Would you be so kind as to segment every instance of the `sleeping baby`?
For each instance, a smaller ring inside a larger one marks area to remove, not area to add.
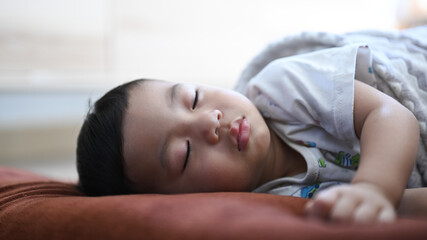
[[[111,90],[96,102],[86,117],[78,138],[77,161],[80,189],[89,195],[105,195],[139,193],[159,193],[166,194],[206,192],[242,191],[312,198],[306,208],[308,214],[331,220],[362,222],[394,220],[401,201],[412,204],[413,190],[408,188],[418,188],[425,194],[425,181],[417,175],[416,161],[421,155],[417,146],[421,146],[419,122],[413,112],[393,98],[371,85],[380,77],[372,58],[376,46],[368,42],[369,47],[357,41],[276,59],[270,61],[246,81],[240,81],[235,91],[211,86],[146,79],[140,79],[123,84]]]

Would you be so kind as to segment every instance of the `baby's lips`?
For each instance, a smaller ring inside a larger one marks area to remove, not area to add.
[[[230,126],[229,135],[232,142],[235,146],[238,146],[238,140],[240,128],[240,124],[242,120],[242,118],[238,118],[234,120],[230,123]]]
[[[229,135],[233,144],[236,146],[238,151],[242,151],[246,146],[249,140],[250,134],[250,124],[249,119],[243,116],[236,119],[231,122],[230,125]]]
[[[244,117],[243,118],[239,126],[239,134],[237,139],[238,145],[238,150],[240,151],[244,150],[249,140],[250,136],[250,123],[248,119]]]

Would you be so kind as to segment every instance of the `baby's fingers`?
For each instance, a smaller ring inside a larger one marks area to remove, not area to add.
[[[378,209],[371,205],[365,204],[360,206],[359,207],[355,212],[354,215],[354,221],[357,222],[364,223],[373,222],[378,216]]]
[[[331,210],[330,217],[331,220],[346,222],[354,221],[353,220],[355,211],[359,208],[360,200],[351,196],[347,195],[340,195],[337,199],[336,203],[335,204]]]
[[[391,207],[384,207],[368,204],[362,204],[355,210],[354,217],[354,222],[364,223],[375,222],[393,222],[396,217],[395,210]]]
[[[313,201],[310,201],[306,204],[305,209],[307,216],[312,217],[323,219],[325,219],[325,220],[329,218],[329,213],[332,206],[331,205],[321,201],[311,200]]]
[[[381,222],[392,222],[396,220],[396,210],[395,212],[394,208],[386,208],[381,211],[378,217],[378,220]]]
[[[311,203],[307,205],[306,209],[309,216],[336,221],[365,223],[370,222],[390,222],[396,219],[395,209],[389,200],[373,187],[365,184],[355,184],[353,185],[339,186],[324,190],[325,191],[319,193]]]
[[[305,207],[306,213],[308,216],[318,218],[325,219],[329,219],[330,214],[331,210],[333,207],[338,196],[334,191],[325,190],[325,191],[320,193],[312,200],[307,203]]]

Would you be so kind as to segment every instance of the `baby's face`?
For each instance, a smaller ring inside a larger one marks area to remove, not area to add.
[[[124,165],[125,173],[133,190],[139,192],[174,193],[225,191],[250,191],[262,183],[270,151],[270,134],[266,124],[256,107],[243,95],[231,90],[191,84],[180,84],[158,81],[146,81],[129,92],[129,104],[123,120],[123,137]]]

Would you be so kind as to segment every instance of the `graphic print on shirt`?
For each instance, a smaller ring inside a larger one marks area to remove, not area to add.
[[[315,142],[305,141],[300,140],[298,141],[297,142],[297,143],[307,147],[316,147],[316,143]]]
[[[301,188],[301,197],[306,198],[312,198],[314,194],[320,186],[320,184],[315,184],[313,185]]]
[[[336,157],[334,162],[345,167],[355,167],[359,166],[360,160],[360,154],[355,154],[353,157],[350,153],[346,153],[342,151],[340,151]]]
[[[326,163],[324,159],[323,158],[319,158],[318,161],[319,167],[322,168],[326,168]]]

